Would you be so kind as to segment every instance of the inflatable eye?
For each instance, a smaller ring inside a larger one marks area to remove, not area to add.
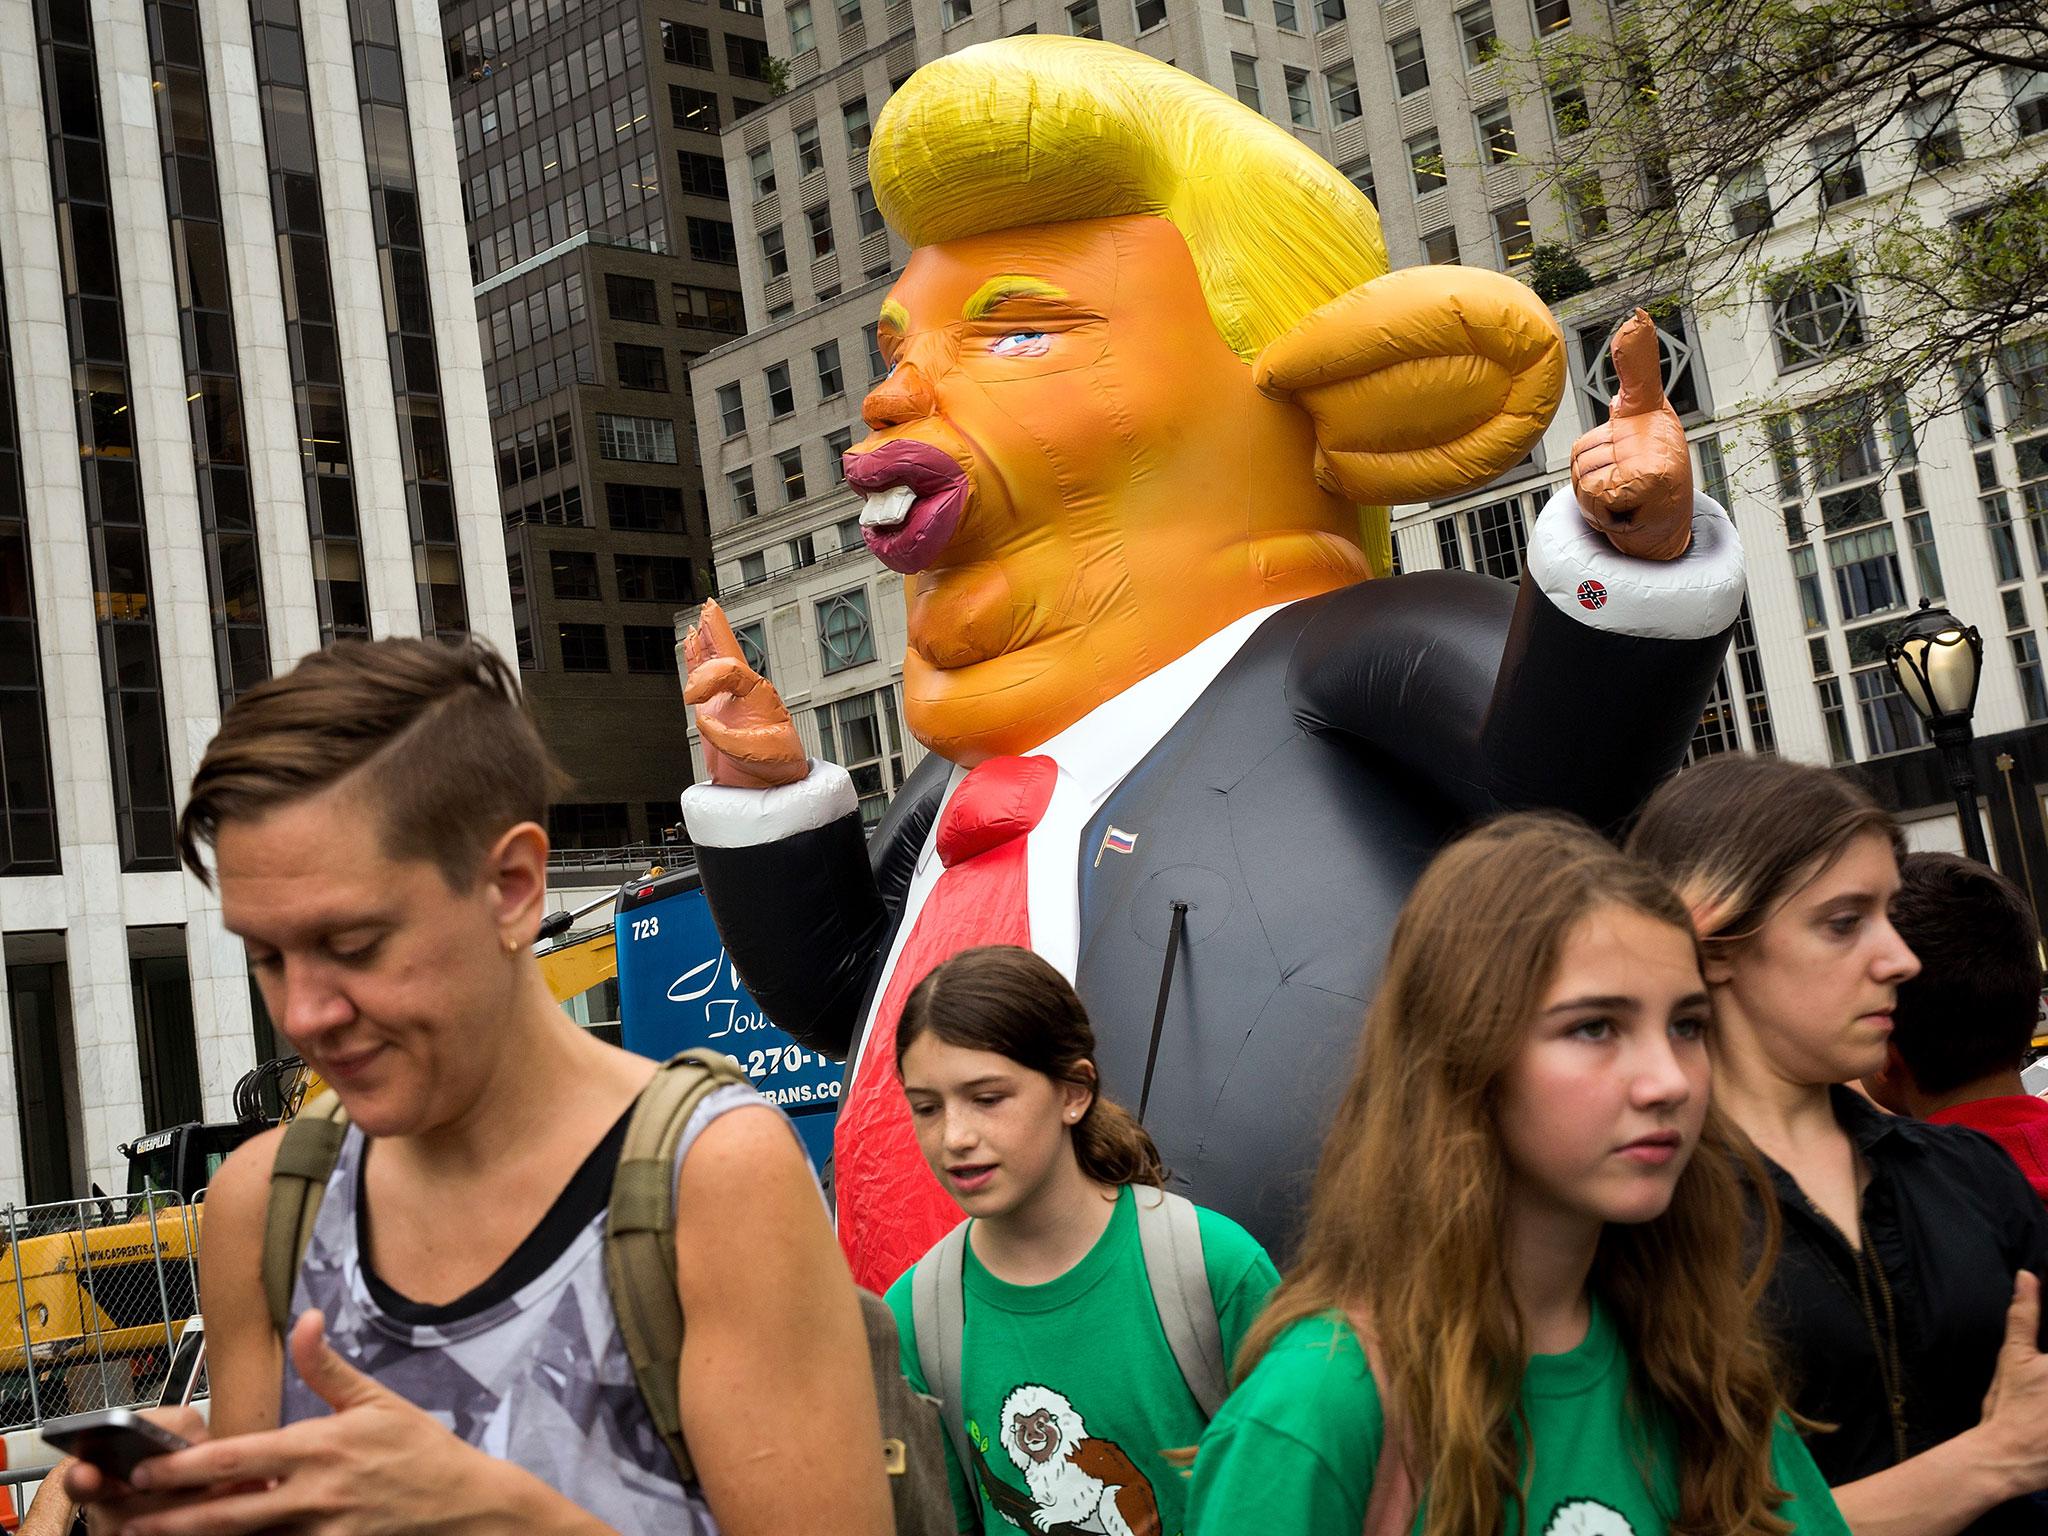
[[[1036,357],[1046,355],[1050,348],[1050,338],[1046,333],[1027,331],[1009,333],[990,342],[989,350],[994,355],[1005,357]]]

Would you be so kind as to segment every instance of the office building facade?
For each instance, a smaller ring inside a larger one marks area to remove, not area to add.
[[[297,0],[0,0],[0,99],[8,174],[0,177],[0,940],[5,979],[0,1061],[0,1198],[42,1201],[120,1185],[122,1143],[152,1127],[228,1115],[233,1084],[272,1044],[237,941],[221,929],[217,901],[177,866],[173,820],[195,764],[232,698],[337,637],[481,634],[509,651],[512,630],[440,41],[390,0],[301,8]]]
[[[639,0],[465,0],[441,8],[472,270],[521,677],[550,746],[576,782],[551,820],[557,845],[571,850],[654,842],[679,819],[677,797],[690,780],[683,708],[677,691],[672,614],[709,591],[712,552],[689,397],[691,361],[744,329],[720,128],[768,100],[773,87],[758,0],[685,0],[659,7]]]

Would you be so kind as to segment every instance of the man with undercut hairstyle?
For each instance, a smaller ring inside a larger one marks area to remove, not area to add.
[[[2039,1195],[2048,1201],[2048,1104],[2023,1090],[2020,1070],[2038,1027],[2043,976],[2040,930],[2031,905],[2017,885],[1988,866],[1948,852],[1911,853],[1900,864],[1901,885],[1890,910],[1893,925],[1921,963],[1918,975],[1899,985],[1885,1067],[1865,1085],[1878,1102],[1893,1111],[1938,1123],[1964,1125],[1990,1136],[2010,1154]]]
[[[271,1016],[348,1117],[290,1286],[288,1337],[279,1338],[266,1289],[273,1178],[308,1178],[279,1147],[318,1116],[259,1136],[230,1155],[207,1192],[201,1275],[212,1401],[208,1422],[185,1409],[174,1428],[201,1444],[144,1462],[132,1490],[79,1463],[67,1480],[102,1529],[217,1536],[263,1531],[453,1531],[688,1536],[886,1535],[893,1525],[860,1308],[793,1127],[742,1080],[712,1087],[681,1128],[673,1156],[674,1258],[667,1271],[687,1323],[675,1385],[687,1458],[644,1401],[606,1277],[606,1215],[635,1105],[658,1069],[584,1031],[554,1002],[532,953],[547,898],[546,805],[559,779],[503,660],[483,645],[339,642],[237,699],[195,772],[178,834],[187,867],[219,890],[223,925],[242,941]]]
[[[863,405],[870,435],[843,458],[870,549],[906,580],[906,722],[930,749],[866,845],[855,790],[842,768],[811,761],[773,686],[751,669],[714,604],[685,648],[708,774],[684,799],[705,891],[735,963],[768,1013],[805,1043],[850,1060],[833,1158],[839,1232],[860,1283],[882,1290],[958,1219],[916,1149],[890,1043],[910,986],[960,947],[1028,944],[1072,979],[1097,1023],[1103,1084],[1137,1108],[1187,1191],[1283,1251],[1401,900],[1434,849],[1471,819],[1514,806],[1550,806],[1613,825],[1678,761],[1721,661],[1742,595],[1740,551],[1725,512],[1693,494],[1684,433],[1662,394],[1656,336],[1644,315],[1616,342],[1622,391],[1531,529],[1521,587],[1456,571],[1391,575],[1387,506],[1457,496],[1525,461],[1564,389],[1558,325],[1524,284],[1455,265],[1389,272],[1375,209],[1341,173],[1282,128],[1169,64],[1093,39],[1022,36],[965,49],[924,65],[887,103],[867,155],[876,202],[916,249],[877,317],[887,372]]]

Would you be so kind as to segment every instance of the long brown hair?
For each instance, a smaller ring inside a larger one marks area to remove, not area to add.
[[[1895,821],[1861,787],[1834,770],[1775,758],[1723,755],[1672,776],[1650,797],[1628,840],[1628,853],[1657,869],[1686,902],[1706,953],[1726,958],[1755,936],[1779,905],[1833,863],[1856,838],[1873,832],[1888,838],[1896,858],[1904,849]]]
[[[1094,1066],[1095,1038],[1089,1016],[1071,985],[1054,967],[1030,950],[993,944],[962,951],[925,975],[905,1003],[895,1042],[898,1079],[907,1047],[924,1034],[961,1048],[993,1052],[1056,1081],[1085,1086],[1093,1095],[1072,1133],[1077,1160],[1087,1177],[1107,1185],[1140,1184],[1163,1187],[1167,1174],[1152,1138],[1129,1112],[1102,1095]]]
[[[1685,909],[1662,881],[1577,822],[1517,815],[1481,828],[1444,851],[1425,872],[1399,919],[1353,1074],[1324,1147],[1300,1259],[1242,1345],[1242,1374],[1291,1323],[1333,1309],[1364,1315],[1376,1336],[1387,1378],[1376,1385],[1407,1433],[1413,1473],[1427,1494],[1426,1536],[1495,1536],[1523,1487],[1519,1395],[1528,1353],[1525,1328],[1500,1260],[1510,1183],[1497,1116],[1503,1080],[1525,1043],[1573,928],[1599,906],[1621,906],[1690,933]],[[1744,1205],[1729,1125],[1710,1107],[1700,1146],[1679,1178],[1669,1209],[1650,1223],[1606,1227],[1590,1280],[1627,1346],[1639,1431],[1656,1419],[1668,1426],[1679,1466],[1679,1502],[1669,1529],[1690,1536],[1788,1532],[1772,1470],[1772,1439],[1782,1400],[1754,1316],[1758,1277],[1743,1274]]]

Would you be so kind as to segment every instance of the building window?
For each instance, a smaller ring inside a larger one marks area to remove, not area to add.
[[[1478,140],[1486,162],[1494,165],[1510,163],[1519,157],[1516,136],[1509,103],[1501,100],[1483,108],[1475,116]]]
[[[1498,47],[1497,34],[1490,0],[1480,0],[1480,3],[1463,7],[1456,14],[1464,57],[1468,68],[1475,68],[1490,61]]]
[[[1906,522],[1909,542],[1922,595],[1937,601],[1945,599],[1944,583],[1930,517],[1924,511],[1907,515]]]
[[[664,349],[620,342],[614,345],[617,379],[619,388],[654,392],[667,392],[669,388]]]
[[[1446,168],[1439,135],[1433,128],[1405,141],[1414,189],[1418,196],[1441,190],[1446,183]]]
[[[950,28],[971,18],[973,11],[972,0],[941,0],[941,18],[943,27]]]
[[[858,587],[817,602],[816,611],[822,665],[824,673],[829,674],[874,661],[876,654],[866,589]]]
[[[679,532],[685,529],[681,489],[673,486],[606,483],[608,527],[622,531]]]
[[[1840,537],[1828,542],[1829,562],[1834,571],[1837,597],[1845,624],[1905,606],[1906,599],[1894,533],[1888,524]]]
[[[1934,170],[1957,163],[1963,158],[1963,144],[1952,95],[1945,93],[1937,97],[1913,99],[1906,104],[1904,111],[1909,136],[1913,144],[1916,163],[1922,170]]]
[[[720,128],[719,102],[716,93],[695,88],[672,84],[669,88],[673,126],[682,130],[705,133],[717,133]]]
[[[814,261],[834,253],[835,246],[829,206],[823,204],[807,209],[805,215]]]
[[[1735,654],[1745,699],[1745,708],[1750,722],[1753,750],[1762,753],[1776,752],[1775,733],[1771,717],[1758,643],[1746,597],[1739,610],[1734,643]]]
[[[737,252],[733,226],[727,221],[702,218],[692,215],[686,217],[687,240],[691,256],[700,261],[729,265],[737,265]]]
[[[806,532],[790,540],[787,546],[793,569],[804,569],[816,565],[817,557],[814,534]]]
[[[728,184],[723,160],[719,157],[686,151],[678,151],[677,156],[680,189],[686,194],[724,199],[729,197]]]
[[[782,501],[785,506],[800,501],[807,495],[801,448],[791,448],[776,455],[777,470],[782,482]]]
[[[1690,340],[1688,313],[1673,302],[1659,303],[1653,322],[1657,334],[1665,393],[1676,412],[1683,417],[1701,410],[1693,344]],[[1620,391],[1613,365],[1610,344],[1613,332],[1629,316],[1623,312],[1577,331],[1574,374],[1582,393],[1581,398],[1590,426],[1597,426],[1607,421],[1612,397]]]
[[[702,329],[740,335],[745,329],[742,295],[737,291],[677,283],[671,284],[676,326],[688,329]]]
[[[771,279],[787,275],[789,267],[783,228],[778,223],[762,231],[759,240],[767,277]]]
[[[660,25],[665,59],[669,62],[704,70],[714,69],[708,29],[702,27],[663,20]]]
[[[861,183],[854,187],[853,194],[857,218],[857,230],[862,240],[885,233],[885,221],[880,213],[869,184]]]
[[[839,550],[843,552],[859,549],[865,542],[858,516],[841,520],[836,526]]]
[[[1257,75],[1256,59],[1233,52],[1231,56],[1235,94],[1240,102],[1255,111],[1262,111],[1261,96]]]
[[[560,624],[558,628],[562,670],[566,672],[607,672],[609,667],[605,625],[600,624]]]
[[[1347,14],[1345,0],[1316,0],[1317,31],[1326,30],[1344,22]]]
[[[59,863],[48,730],[34,600],[31,549],[26,521],[26,498],[20,461],[4,296],[0,296],[0,655],[9,659],[0,672],[0,876],[59,873]]]
[[[1724,665],[1717,677],[1684,758],[1686,765],[1696,764],[1711,756],[1740,750],[1727,670]]]
[[[599,413],[597,419],[600,457],[610,460],[673,464],[678,462],[673,420]]]
[[[757,515],[758,509],[754,479],[751,466],[732,471],[728,476],[728,481],[736,516],[742,520],[749,519]]]
[[[736,381],[719,387],[716,394],[721,416],[721,425],[724,436],[729,438],[746,431],[746,424],[741,387]]]
[[[1369,159],[1342,170],[1342,174],[1371,202],[1377,207],[1376,183],[1372,165]]]
[[[2048,426],[2048,336],[2037,335],[2001,348],[1998,355],[2001,390],[2008,430],[2018,432]]]
[[[1872,756],[1914,749],[1925,744],[1924,732],[1919,718],[1900,689],[1889,667],[1880,666],[1851,674],[1867,743]]]
[[[2037,638],[2031,633],[2011,635],[2009,641],[2015,666],[2019,679],[2026,717],[2031,722],[2048,721],[2048,686],[2044,686],[2042,662]]]
[[[872,139],[872,124],[867,99],[863,96],[842,104],[842,122],[849,150],[860,150],[868,147]]]
[[[1795,575],[1795,586],[1800,599],[1804,628],[1809,631],[1825,629],[1827,621],[1815,552],[1810,545],[1801,544],[1791,549],[1790,556]]]
[[[891,795],[903,781],[902,733],[894,705],[894,690],[887,688],[820,707],[813,712],[823,758],[841,765],[852,780],[858,798],[863,825],[871,827],[881,819]]]
[[[773,194],[777,188],[773,159],[773,146],[764,144],[749,151],[748,158],[750,178],[755,198],[763,198]]]
[[[607,304],[611,319],[648,324],[659,324],[656,289],[654,283],[647,279],[615,273],[606,274]]]
[[[1134,0],[1134,19],[1136,30],[1141,34],[1163,24],[1167,18],[1167,0]]]
[[[686,604],[694,600],[694,582],[689,560],[680,556],[620,553],[614,555],[614,572],[619,600],[623,602],[641,601]]]
[[[596,601],[601,599],[595,555],[587,551],[556,549],[549,552],[553,596],[559,600]]]
[[[1775,219],[1763,166],[1759,161],[1753,161],[1722,175],[1721,194],[1728,211],[1732,231],[1737,238],[1748,238],[1771,228]]]
[[[1572,21],[1571,0],[1534,0],[1534,20],[1536,33],[1539,37],[1568,27]]]
[[[726,33],[724,39],[729,73],[739,77],[760,81],[767,81],[770,56],[764,40],[737,33]]]
[[[1304,70],[1288,67],[1282,70],[1287,97],[1290,121],[1295,126],[1312,128],[1316,125],[1308,72]]]
[[[1432,264],[1459,264],[1459,247],[1455,229],[1445,228],[1422,237],[1422,247],[1425,262]]]
[[[1588,171],[1567,177],[1564,182],[1565,202],[1573,238],[1583,240],[1597,239],[1609,231],[1609,211],[1601,181],[1597,173]]]
[[[799,173],[800,179],[822,169],[823,159],[821,139],[817,122],[813,120],[797,127],[795,131]]]
[[[779,362],[763,371],[771,408],[771,418],[779,419],[794,413],[793,387],[789,365],[785,362]]]
[[[1837,679],[1829,677],[1817,681],[1815,686],[1821,707],[1824,725],[1829,744],[1830,763],[1835,766],[1847,765],[1854,760],[1841,689]]]
[[[1769,290],[1770,318],[1781,372],[1802,367],[1862,344],[1865,339],[1861,303],[1850,273],[1841,262],[1830,260],[1777,279]]]
[[[1456,520],[1450,516],[1435,520],[1434,529],[1440,566],[1444,569],[1465,569],[1465,562]]]
[[[1406,96],[1425,89],[1429,86],[1429,73],[1420,31],[1411,31],[1391,40],[1388,45],[1393,76],[1397,96]]]
[[[815,30],[812,0],[790,0],[785,12],[790,34],[790,48],[792,56],[800,55],[815,48]]]
[[[770,677],[769,657],[765,636],[765,625],[757,621],[743,626],[735,626],[734,633],[740,645],[744,663],[765,680]]]
[[[631,840],[626,804],[622,803],[566,803],[550,807],[548,822],[549,841],[555,849],[596,850],[630,846]]]
[[[766,580],[766,559],[765,552],[755,552],[741,556],[740,564],[741,580],[743,587],[756,585]]]
[[[1534,251],[1533,231],[1526,202],[1518,201],[1493,211],[1492,220],[1497,251],[1503,268],[1513,271],[1531,259]]]
[[[1347,64],[1327,71],[1325,81],[1333,125],[1341,125],[1357,120],[1362,113],[1355,66]]]
[[[1573,82],[1553,89],[1550,96],[1552,118],[1557,138],[1564,139],[1587,130],[1591,124],[1587,99],[1581,86]]]
[[[1100,39],[1102,35],[1100,12],[1098,0],[1080,0],[1080,3],[1068,6],[1066,12],[1069,33],[1075,36]]]
[[[1810,145],[1819,185],[1820,205],[1826,208],[1863,196],[1866,188],[1856,129],[1843,129],[1820,136]]]
[[[1518,581],[1522,571],[1526,546],[1526,531],[1520,497],[1468,510],[1465,515],[1475,559],[1474,568],[1480,572],[1509,582]]]
[[[1297,7],[1293,0],[1273,0],[1275,24],[1278,29],[1288,32],[1299,32],[1299,25]]]
[[[2048,70],[2031,70],[2009,65],[2005,72],[2017,133],[2023,140],[2048,132]]]
[[[152,1126],[170,1126],[199,1120],[203,1110],[190,980],[182,926],[128,928],[129,970],[145,1123]]]
[[[879,382],[890,370],[879,342],[878,323],[871,322],[863,327],[863,337],[865,342],[871,382]]]
[[[834,340],[814,348],[814,360],[816,367],[821,400],[833,398],[843,392],[843,373],[838,342]]]

